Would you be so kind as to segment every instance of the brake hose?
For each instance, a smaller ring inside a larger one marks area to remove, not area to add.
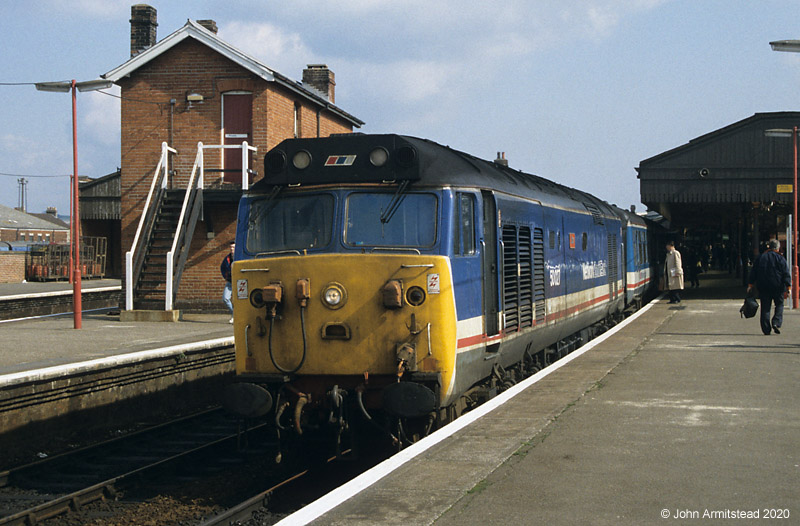
[[[274,326],[274,317],[270,317],[269,333],[268,340],[268,350],[271,361],[274,367],[281,372],[287,374],[291,374],[296,372],[303,366],[307,353],[307,340],[304,316],[305,307],[301,306],[300,311],[301,327],[303,343],[303,353],[299,364],[293,369],[287,369],[279,365],[275,359],[272,347],[272,337]]]

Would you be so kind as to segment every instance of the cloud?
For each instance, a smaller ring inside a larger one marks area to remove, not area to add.
[[[289,77],[294,77],[292,72],[301,69],[305,64],[313,62],[312,53],[299,34],[288,31],[269,23],[245,22],[231,22],[220,26],[219,35],[222,39],[246,53],[263,62],[269,67]]]
[[[365,80],[365,92],[377,94],[381,98],[389,98],[397,102],[405,104],[416,103],[429,98],[439,96],[451,86],[452,78],[457,72],[454,66],[442,62],[406,60],[398,62],[385,64],[366,64],[361,67],[362,73],[358,77]]]
[[[54,10],[66,12],[75,17],[87,16],[95,18],[114,19],[126,16],[130,14],[130,7],[134,2],[127,0],[73,0],[69,2],[65,2],[62,0],[50,0],[46,3],[49,5],[48,10]]]
[[[13,160],[13,165],[3,165],[3,172],[18,172],[22,175],[62,175],[71,172],[70,157],[63,155],[61,146],[67,147],[68,143],[52,136],[33,138],[18,134],[6,133],[0,137],[0,158]],[[50,144],[57,147],[45,148],[36,148],[31,145],[42,144],[43,138]],[[53,171],[49,168],[54,166],[62,167]]]
[[[633,14],[654,9],[670,0],[631,0],[622,2],[618,0],[583,0],[566,3],[561,9],[559,18],[566,25],[560,29],[566,34],[596,38],[606,38],[612,35],[623,19]]]
[[[83,106],[79,111],[79,119],[92,139],[104,145],[111,146],[119,145],[121,127],[120,123],[121,113],[119,99],[99,92],[87,92],[79,94],[79,103]],[[111,94],[119,96],[120,88],[116,85],[106,91]]]
[[[535,61],[538,53],[577,39],[608,38],[629,14],[659,6],[664,0],[634,0],[623,2],[616,0],[581,0],[557,4],[533,0],[513,0],[497,5],[446,0],[439,2],[412,0],[401,3],[384,0],[347,0],[334,4],[309,0],[299,0],[288,6],[275,6],[281,20],[294,19],[294,25],[279,26],[271,23],[236,21],[221,24],[220,37],[290,78],[299,78],[301,69],[308,63],[327,63],[337,75],[359,82],[360,97],[371,100],[379,97],[403,104],[420,103],[442,97],[447,91],[480,92],[490,83],[489,77],[499,74],[506,75]],[[314,13],[317,31],[306,32],[308,15]],[[339,96],[355,92],[343,81],[336,89]],[[359,28],[357,33],[346,29]]]

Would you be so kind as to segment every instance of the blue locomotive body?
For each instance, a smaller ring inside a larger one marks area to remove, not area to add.
[[[589,194],[424,140],[403,135],[355,135],[287,140],[265,155],[265,176],[240,202],[234,280],[240,293],[234,303],[238,380],[256,384],[265,390],[262,407],[241,412],[264,414],[277,411],[275,421],[295,419],[280,428],[301,430],[311,421],[341,421],[326,415],[350,399],[369,420],[369,410],[382,409],[399,418],[429,417],[445,422],[479,398],[493,394],[574,349],[623,317],[625,310],[637,306],[652,289],[652,237],[646,222],[634,214],[614,207]]]

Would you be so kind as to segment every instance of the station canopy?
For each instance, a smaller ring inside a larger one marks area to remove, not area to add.
[[[637,169],[640,186],[641,201],[650,209],[659,213],[670,221],[673,229],[685,231],[728,232],[732,234],[741,228],[748,218],[756,214],[760,217],[762,226],[768,229],[765,235],[778,228],[779,218],[790,214],[793,200],[793,143],[791,133],[784,132],[782,137],[768,130],[791,130],[800,124],[800,112],[757,113],[758,114],[691,140],[686,144],[642,161]]]

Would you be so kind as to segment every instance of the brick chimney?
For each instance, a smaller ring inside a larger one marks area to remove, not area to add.
[[[157,29],[157,11],[154,7],[144,4],[131,5],[131,57],[135,56],[156,44],[157,38],[156,27]]]
[[[218,26],[214,20],[207,19],[205,20],[197,20],[197,23],[207,29],[211,32],[215,34],[217,34],[218,30]]]
[[[309,64],[303,72],[302,82],[314,88],[326,96],[329,102],[335,103],[335,84],[334,73],[328,69],[327,65],[321,64]]]

